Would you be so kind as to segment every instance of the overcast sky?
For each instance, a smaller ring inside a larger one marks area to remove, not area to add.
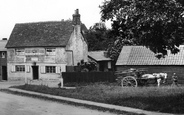
[[[5,38],[9,38],[13,28],[16,23],[36,22],[49,21],[59,21],[63,19],[65,20],[70,19],[72,19],[72,14],[74,14],[75,9],[79,9],[79,13],[81,14],[81,20],[87,27],[88,28],[97,22],[100,22],[100,10],[99,5],[101,5],[104,0],[0,0],[0,39]],[[107,23],[107,27],[111,27],[109,23]]]

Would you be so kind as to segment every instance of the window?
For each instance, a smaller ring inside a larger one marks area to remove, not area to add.
[[[25,65],[16,65],[15,67],[15,71],[18,72],[24,72],[25,70]]]
[[[17,56],[18,55],[24,55],[25,54],[25,50],[21,48],[20,49],[16,49],[15,51]]]
[[[5,52],[2,52],[1,57],[4,58],[5,58]]]
[[[46,55],[55,55],[56,53],[56,49],[54,48],[46,48]]]
[[[56,73],[56,67],[54,66],[46,66],[46,73]]]

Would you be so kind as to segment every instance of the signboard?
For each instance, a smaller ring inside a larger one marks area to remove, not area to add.
[[[31,61],[38,61],[38,57],[31,57]]]
[[[25,51],[25,55],[45,55],[45,50],[43,49],[26,49]]]

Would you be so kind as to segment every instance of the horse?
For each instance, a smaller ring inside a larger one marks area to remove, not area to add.
[[[166,83],[167,75],[167,73],[155,73],[151,74],[144,74],[141,76],[142,78],[151,79],[156,79],[157,81],[157,86],[159,87],[161,83],[161,80],[163,80],[163,83]]]

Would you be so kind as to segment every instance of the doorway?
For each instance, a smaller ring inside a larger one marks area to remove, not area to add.
[[[39,68],[38,70],[39,66],[32,66],[33,73],[32,76],[33,74],[33,79],[39,79]]]
[[[2,66],[2,80],[7,80],[7,66]]]

